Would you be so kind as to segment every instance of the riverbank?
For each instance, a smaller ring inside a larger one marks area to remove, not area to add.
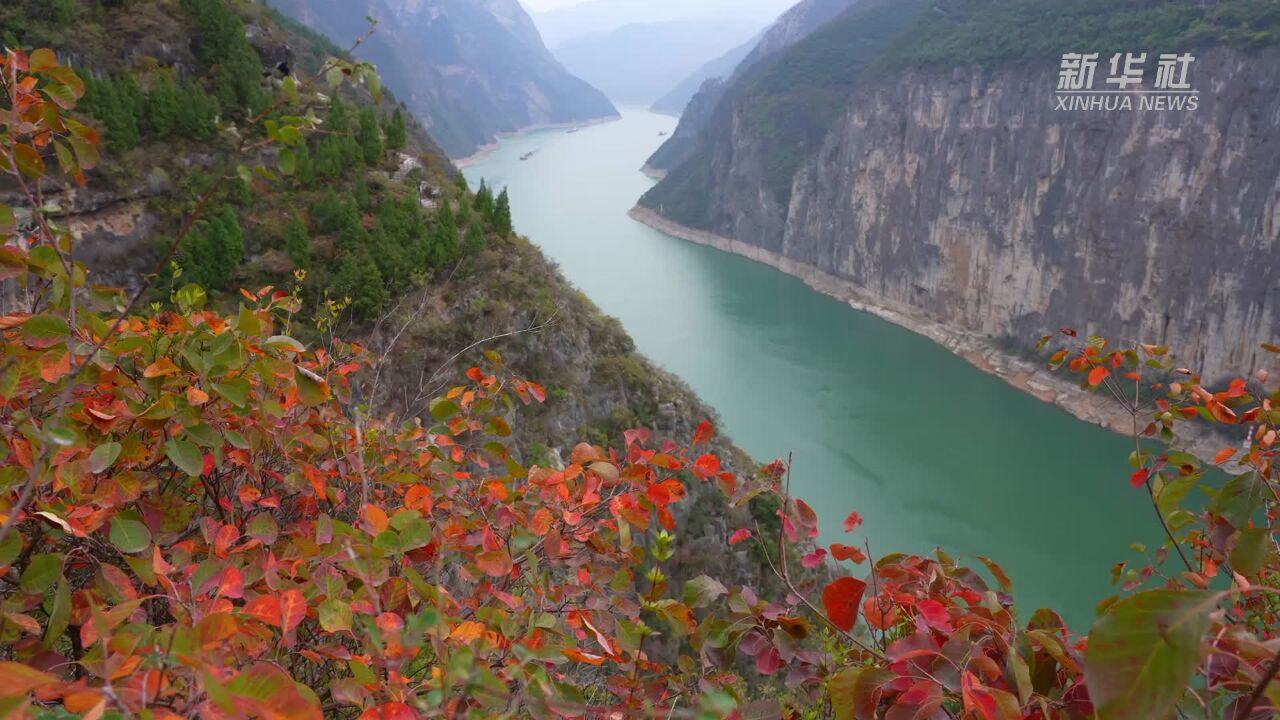
[[[1049,370],[1045,364],[1012,355],[992,338],[974,335],[923,317],[907,308],[887,304],[847,281],[808,265],[752,245],[676,223],[646,208],[636,206],[628,214],[632,219],[668,235],[738,255],[769,266],[800,279],[813,289],[931,340],[964,359],[977,368],[1042,401],[1059,407],[1077,418],[1125,436],[1133,436],[1133,419],[1110,397],[1081,390],[1078,383]],[[1189,427],[1184,425],[1179,447],[1209,463],[1226,442],[1205,432],[1188,434]]]
[[[494,142],[481,146],[475,153],[462,158],[450,159],[456,168],[461,169],[477,163],[489,157],[495,150],[499,148],[502,141],[520,137],[539,131],[579,128],[584,128],[621,120],[621,114],[613,116],[598,118],[581,122],[561,123],[547,123],[534,125],[515,131],[498,134]]]

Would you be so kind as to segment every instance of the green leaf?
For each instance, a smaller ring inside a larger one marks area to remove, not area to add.
[[[197,310],[203,309],[207,301],[207,293],[201,286],[193,283],[189,283],[177,291],[175,298],[180,306],[184,311]]]
[[[319,621],[323,629],[327,632],[337,632],[352,629],[353,612],[349,604],[337,599],[329,599],[319,605],[318,609]]]
[[[16,527],[11,529],[0,544],[0,569],[7,568],[17,559],[21,552],[23,545],[23,537]]]
[[[1263,484],[1253,472],[1248,472],[1230,479],[1219,492],[1211,505],[1212,511],[1226,518],[1236,527],[1245,527],[1257,512],[1262,502]]]
[[[268,347],[279,350],[297,353],[301,353],[305,352],[305,346],[297,340],[291,337],[284,335],[275,335],[267,339],[263,344]]]
[[[460,409],[457,404],[450,400],[442,398],[437,398],[430,403],[429,410],[433,418],[437,420],[445,420],[459,413]]]
[[[1202,473],[1192,472],[1167,481],[1160,489],[1156,497],[1157,505],[1162,515],[1167,516],[1177,510],[1188,493],[1203,477]]]
[[[727,592],[726,587],[718,581],[706,575],[702,575],[687,582],[684,587],[683,594],[684,601],[689,607],[697,609],[705,607]]]
[[[31,557],[29,564],[22,574],[20,580],[20,586],[26,592],[35,594],[45,592],[56,583],[61,575],[62,565],[62,556],[57,554],[38,554]]]
[[[296,373],[296,379],[298,390],[298,396],[305,405],[313,407],[322,404],[330,398],[330,389],[328,383],[322,380],[316,380],[309,374],[299,369]]]
[[[297,164],[297,154],[292,148],[281,148],[277,155],[277,167],[281,173],[286,176],[291,176],[295,173]]]
[[[13,148],[13,152],[19,170],[24,174],[34,179],[38,179],[44,176],[46,171],[45,164],[39,153],[33,146],[26,144],[16,144]]]
[[[53,315],[44,314],[31,317],[22,325],[21,332],[24,340],[38,347],[48,346],[68,339],[71,333],[70,327],[64,317]]]
[[[0,234],[5,234],[12,233],[16,228],[16,217],[11,207],[0,203]]]
[[[52,607],[49,612],[49,618],[44,639],[45,647],[51,647],[63,634],[69,625],[71,610],[71,593],[65,578],[59,578],[57,588],[54,594]]]
[[[147,527],[140,521],[122,516],[117,516],[111,523],[109,538],[110,542],[120,551],[127,554],[135,554],[146,550],[151,544],[151,535]]]
[[[245,378],[237,378],[236,380],[226,383],[212,383],[212,389],[220,396],[236,407],[244,407],[247,403],[250,390],[250,386],[248,382]]]
[[[53,50],[46,48],[39,48],[31,52],[28,58],[28,67],[31,72],[45,72],[58,65],[56,55]]]
[[[1261,570],[1269,554],[1271,534],[1269,528],[1248,528],[1240,531],[1237,538],[1236,545],[1230,557],[1231,569],[1245,576],[1255,575]]]
[[[111,467],[118,458],[122,450],[121,444],[117,442],[112,441],[103,444],[94,449],[90,456],[87,469],[92,474],[100,473]]]
[[[201,476],[203,471],[203,455],[195,444],[185,440],[172,439],[165,444],[165,455],[177,466],[190,476]]]
[[[1115,603],[1093,625],[1085,660],[1086,681],[1100,720],[1144,717],[1149,718],[1169,718],[1184,695],[1200,659],[1202,639],[1210,626],[1210,618],[1223,594],[1206,591],[1155,590],[1137,594]]]

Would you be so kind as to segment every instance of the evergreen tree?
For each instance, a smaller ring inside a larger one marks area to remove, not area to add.
[[[288,255],[297,267],[305,269],[310,267],[312,262],[311,247],[311,239],[306,226],[298,217],[294,217],[290,222],[286,230],[286,244],[285,248]]]
[[[380,162],[384,154],[384,147],[378,120],[373,107],[366,107],[361,110],[359,117],[359,125],[357,133],[357,140],[359,144],[364,164],[372,166]]]
[[[357,208],[362,211],[369,211],[372,207],[372,197],[366,179],[362,173],[357,179],[353,191],[353,196]]]
[[[340,199],[331,187],[324,197],[313,205],[310,210],[310,217],[313,225],[320,234],[334,233],[339,230],[342,226],[347,204]]]
[[[471,223],[467,228],[462,249],[464,254],[468,256],[473,256],[478,254],[485,248],[486,242],[485,233],[482,224],[478,221]]]
[[[483,177],[479,187],[475,194],[473,204],[474,209],[479,213],[481,219],[487,223],[491,223],[493,219],[494,205],[494,198],[491,190],[487,185]]]
[[[351,311],[358,318],[369,318],[377,315],[388,302],[389,294],[377,265],[364,247],[345,255],[340,259],[341,266],[334,279],[334,285],[338,295],[350,297],[352,301]]]
[[[431,244],[430,263],[432,267],[440,267],[451,261],[456,257],[458,242],[458,229],[451,205],[447,198],[443,198],[437,216]]]
[[[392,150],[399,150],[404,148],[407,144],[408,137],[406,124],[403,113],[397,107],[384,127],[386,147]]]
[[[181,96],[180,88],[172,73],[161,72],[148,98],[145,119],[149,130],[161,138],[168,138],[179,129],[182,109],[187,100]]]
[[[178,134],[186,138],[201,139],[211,137],[214,133],[218,107],[216,99],[208,95],[197,82],[188,81],[181,84],[179,91],[180,102],[177,117],[176,129]]]
[[[244,236],[235,212],[231,207],[225,207],[218,215],[209,220],[200,221],[187,236],[180,253],[180,262],[188,276],[195,282],[208,289],[221,289],[225,287],[241,264],[244,256]]]
[[[497,198],[494,209],[492,226],[495,232],[504,237],[508,237],[514,232],[508,192],[505,187]]]

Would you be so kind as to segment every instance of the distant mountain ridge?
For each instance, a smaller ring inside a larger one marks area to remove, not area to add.
[[[789,7],[793,0],[681,0],[588,0],[580,3],[547,11],[534,13],[533,18],[546,45],[554,51],[572,38],[607,33],[626,25],[673,21],[702,20],[716,18],[729,18],[762,26],[770,22]]]
[[[716,58],[704,64],[653,103],[651,109],[655,112],[674,115],[681,115],[689,103],[706,81],[730,76],[738,66],[753,50],[763,37],[763,32],[753,37],[745,43],[733,48]]]
[[[731,75],[705,81],[681,111],[681,120],[675,132],[647,161],[645,171],[659,177],[684,162],[695,150],[699,137],[723,96],[726,89],[741,77],[750,68],[805,38],[859,2],[869,3],[874,0],[802,0],[780,16],[764,33],[756,44],[736,66]]]
[[[761,25],[755,21],[736,18],[697,19],[628,24],[610,31],[573,38],[555,48],[555,55],[567,69],[603,91],[615,102],[647,106],[669,91],[675,81],[688,75],[717,55],[731,49],[758,31]]]
[[[495,141],[500,135],[539,126],[579,123],[618,116],[606,95],[568,72],[547,50],[534,23],[517,0],[267,0],[277,9],[346,46],[367,31],[370,15],[380,21],[376,31],[355,53],[375,63],[384,81],[424,123],[434,138],[452,158],[464,157]]]

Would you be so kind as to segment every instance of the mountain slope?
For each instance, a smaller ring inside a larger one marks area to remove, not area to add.
[[[649,23],[629,24],[607,32],[574,38],[555,48],[555,55],[569,70],[602,90],[612,99],[621,103],[648,105],[668,90],[676,79],[687,76],[701,64],[741,42],[759,28],[756,24],[738,19],[699,19]]]
[[[735,67],[734,73],[723,82],[708,82],[703,84],[684,106],[680,123],[670,137],[646,163],[646,172],[660,176],[681,163],[694,152],[700,134],[716,109],[726,88],[758,63],[795,43],[813,32],[855,4],[866,0],[801,0],[776,20],[764,33],[755,45]]]
[[[758,35],[701,66],[664,95],[656,100],[651,107],[652,111],[674,115],[680,115],[703,84],[709,80],[729,77],[743,60],[747,57],[760,41],[762,35]]]
[[[617,116],[616,110],[604,95],[564,69],[544,47],[535,26],[516,0],[425,0],[269,0],[276,8],[343,44],[349,44],[368,30],[367,16],[379,20],[378,28],[355,53],[375,63],[385,82],[423,122],[451,157],[465,157],[503,134],[544,125],[573,124]]]
[[[1214,3],[1013,2],[1009,0],[936,0],[927,4],[858,5],[819,31],[734,80],[704,129],[692,154],[641,200],[642,207],[684,227],[682,233],[769,262],[975,357],[999,354],[1059,327],[1089,324],[1088,333],[1168,345],[1190,367],[1214,378],[1271,364],[1256,347],[1280,333],[1274,286],[1280,233],[1274,210],[1280,203],[1280,100],[1267,87],[1280,69],[1280,5],[1239,0]],[[1200,91],[1197,109],[1056,110],[1060,55],[1078,48],[1101,52],[1192,52],[1196,58],[1190,82]]]

